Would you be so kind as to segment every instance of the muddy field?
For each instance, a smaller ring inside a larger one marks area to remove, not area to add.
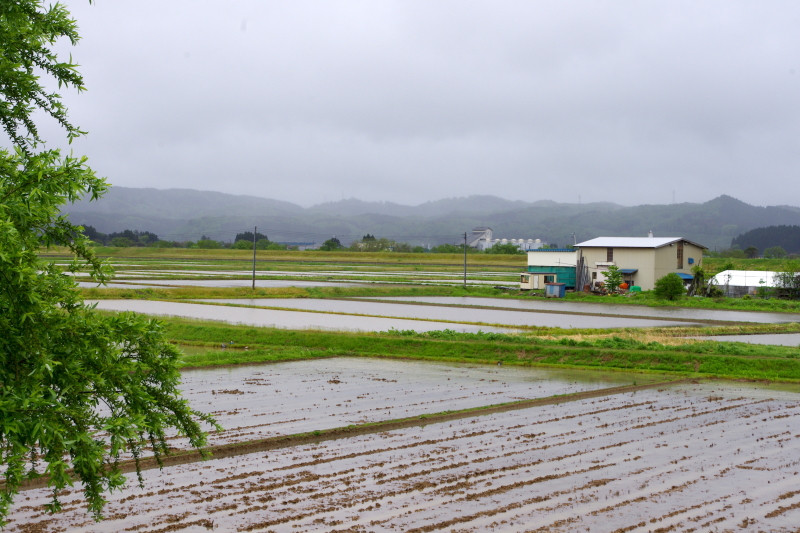
[[[637,379],[639,384],[664,380],[660,375],[644,376],[630,374],[468,365],[356,358],[337,358],[256,366],[193,370],[182,372],[184,395],[196,409],[213,414],[227,430],[211,434],[210,444],[215,445],[350,425],[436,413],[632,384]],[[183,449],[184,443],[176,440],[173,445]]]
[[[78,490],[64,496],[65,510],[55,517],[42,513],[47,490],[28,490],[18,501],[8,531],[275,531],[380,531],[409,532],[548,531],[654,532],[731,531],[796,532],[800,521],[800,395],[796,393],[729,383],[686,385],[552,405],[233,457],[144,472],[146,488],[131,487],[111,497],[106,521],[97,525],[86,517]]]

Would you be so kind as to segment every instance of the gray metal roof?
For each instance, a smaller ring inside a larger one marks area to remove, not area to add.
[[[586,247],[628,248],[658,248],[672,244],[682,240],[706,250],[706,247],[683,238],[679,237],[600,237],[576,244],[575,246],[579,248]]]

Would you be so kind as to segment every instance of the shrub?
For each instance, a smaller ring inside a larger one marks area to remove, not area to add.
[[[220,249],[222,246],[220,242],[210,239],[202,239],[197,242],[197,248],[204,249]]]
[[[716,286],[711,286],[707,291],[707,296],[711,298],[719,299],[720,298],[724,298],[725,294],[723,290]]]
[[[605,287],[609,294],[616,294],[620,292],[620,286],[623,280],[623,276],[618,267],[614,265],[610,265],[604,274],[605,278]]]
[[[335,237],[327,240],[318,248],[322,251],[332,251],[339,250],[343,247],[340,241]]]
[[[655,296],[660,299],[672,300],[676,300],[685,293],[685,289],[683,279],[675,273],[670,273],[656,281],[654,291]]]
[[[487,249],[485,253],[490,254],[496,254],[519,255],[524,255],[527,253],[518,247],[510,242],[506,244],[494,244],[491,248]]]

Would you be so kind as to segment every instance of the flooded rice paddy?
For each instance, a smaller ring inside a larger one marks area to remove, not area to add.
[[[38,488],[22,492],[7,531],[150,532],[218,530],[222,531],[455,532],[513,531],[518,532],[611,532],[620,533],[726,531],[796,532],[800,519],[800,395],[794,392],[719,382],[707,384],[686,384],[505,412],[195,463],[144,472],[144,490],[133,485],[110,496],[106,522],[94,523],[86,514],[78,487],[63,497],[64,510],[53,517],[43,512],[49,491]],[[397,406],[407,403],[398,396]]]
[[[452,273],[446,272],[411,270],[396,271],[386,270],[363,270],[355,271],[349,270],[256,270],[256,276],[328,277],[344,277],[355,278],[366,277],[432,279],[428,281],[445,281],[462,282],[464,273],[456,272]],[[127,270],[123,273],[118,273],[116,277],[189,276],[248,276],[252,275],[252,270],[190,270],[186,269],[172,270],[151,270]],[[507,282],[518,281],[518,274],[506,272],[486,272],[482,271],[468,273],[468,281],[474,277],[491,278]]]
[[[526,310],[553,311],[581,313],[599,313],[605,315],[621,315],[659,318],[745,322],[766,323],[800,323],[800,313],[785,313],[700,309],[668,307],[649,307],[641,305],[631,305],[560,301],[542,298],[520,299],[483,298],[477,297],[371,297],[368,299],[442,304],[451,305],[498,307]]]
[[[632,384],[663,381],[663,376],[601,372],[537,369],[527,367],[468,365],[358,358],[338,358],[254,366],[190,370],[182,372],[182,391],[194,408],[214,415],[227,430],[211,434],[210,443],[215,445],[343,426],[443,412]]]
[[[194,319],[221,321],[236,324],[293,329],[309,329],[355,331],[387,331],[391,329],[411,330],[421,332],[449,329],[460,332],[514,332],[514,328],[495,327],[431,321],[407,320],[396,318],[383,318],[265,309],[157,301],[131,300],[102,300],[95,302],[98,309],[113,311],[131,311],[153,315],[184,317]]]
[[[412,319],[442,320],[506,325],[510,327],[521,326],[572,328],[603,328],[685,326],[697,324],[645,318],[641,319],[620,317],[592,316],[576,314],[561,314],[535,313],[503,310],[477,309],[461,307],[446,307],[383,302],[335,300],[329,299],[272,299],[211,299],[197,300],[210,303],[289,308],[303,310],[322,311],[332,313],[353,313]]]
[[[252,287],[252,280],[242,279],[223,279],[215,280],[193,279],[176,279],[148,278],[140,283],[131,282],[111,283],[107,286],[122,286],[119,288],[132,288],[131,285],[145,285],[149,287],[161,287],[168,286],[182,287],[186,286],[197,287],[218,287],[223,288]],[[332,282],[304,280],[274,280],[256,279],[256,288],[285,287],[336,287],[359,286],[359,283]],[[84,282],[79,282],[80,287],[98,287],[98,283]]]

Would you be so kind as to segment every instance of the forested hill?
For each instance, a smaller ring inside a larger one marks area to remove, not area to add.
[[[65,209],[73,221],[92,226],[105,233],[128,229],[155,232],[162,240],[197,240],[202,234],[223,241],[232,240],[236,233],[257,227],[275,241],[322,241],[335,234],[346,243],[367,234],[419,244],[455,243],[463,233],[477,226],[491,226],[498,238],[537,238],[562,245],[571,244],[574,232],[578,241],[605,235],[618,236],[645,236],[651,229],[656,236],[682,236],[712,248],[728,248],[735,236],[759,227],[785,225],[800,225],[800,208],[789,206],[757,207],[725,195],[707,202],[625,207],[609,203],[572,204],[549,201],[529,202],[507,200],[493,196],[475,196],[445,199],[414,206],[407,206],[389,202],[368,202],[352,199],[322,204],[307,208],[287,202],[262,198],[184,189],[161,190],[115,187],[99,202],[81,201]]]
[[[755,247],[760,253],[769,248],[778,247],[789,253],[800,253],[800,226],[779,225],[753,229],[740,235],[732,240],[732,244],[739,246],[740,249],[744,250],[750,247]]]

